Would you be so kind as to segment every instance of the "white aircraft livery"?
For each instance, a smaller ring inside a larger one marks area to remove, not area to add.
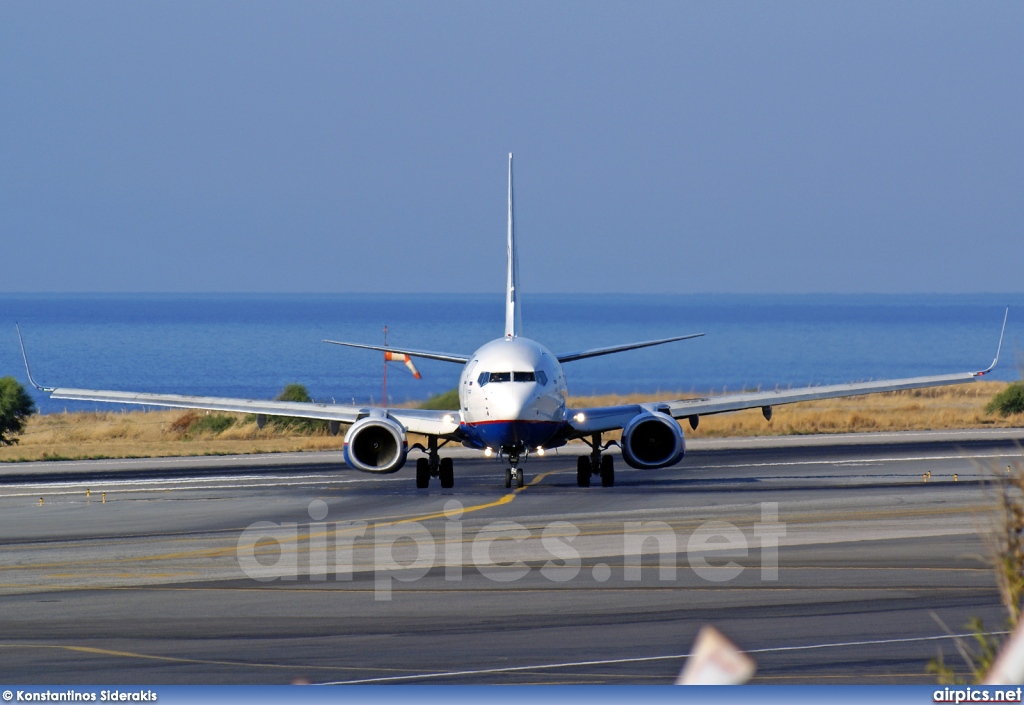
[[[504,472],[505,487],[524,487],[523,469],[518,465],[527,457],[578,439],[589,445],[591,453],[578,457],[577,483],[586,488],[596,475],[607,488],[614,484],[613,456],[604,452],[612,445],[619,445],[624,461],[634,469],[654,469],[675,465],[682,460],[686,445],[679,420],[684,419],[695,430],[701,416],[758,407],[769,420],[776,405],[812,400],[962,383],[976,380],[992,370],[998,361],[1003,333],[993,363],[983,371],[726,395],[595,408],[568,408],[564,364],[573,361],[699,337],[700,333],[555,355],[541,344],[523,336],[513,211],[512,154],[509,154],[506,307],[504,336],[487,343],[472,354],[454,354],[326,340],[332,344],[403,354],[464,365],[458,385],[459,410],[448,411],[421,410],[64,388],[42,387],[34,381],[25,355],[26,372],[32,385],[58,399],[254,413],[261,428],[269,415],[328,420],[333,435],[345,424],[344,459],[351,467],[369,473],[395,473],[404,466],[409,450],[406,434],[413,433],[427,437],[427,446],[412,446],[425,454],[416,461],[416,485],[425,489],[435,477],[444,489],[454,486],[453,460],[440,455],[440,448],[455,442],[507,460]],[[602,434],[621,430],[621,441],[602,444]],[[18,329],[23,355],[26,351]]]

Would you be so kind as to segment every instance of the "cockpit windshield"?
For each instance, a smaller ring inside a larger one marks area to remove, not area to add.
[[[542,384],[546,385],[547,381],[546,375],[541,371],[517,371],[513,372],[481,372],[477,380],[478,386],[482,387],[489,383],[520,382],[535,382],[539,380]]]

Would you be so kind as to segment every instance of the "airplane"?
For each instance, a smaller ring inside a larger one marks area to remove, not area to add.
[[[453,458],[440,456],[440,449],[453,442],[508,460],[504,472],[505,488],[525,486],[521,462],[534,452],[539,455],[577,439],[588,445],[591,453],[577,457],[577,486],[590,487],[592,477],[599,477],[603,487],[612,487],[615,481],[614,460],[606,451],[614,445],[620,448],[623,460],[632,468],[646,470],[669,467],[683,460],[686,440],[680,422],[684,418],[695,431],[702,416],[759,407],[767,421],[771,419],[773,407],[796,402],[973,382],[992,371],[998,362],[1008,311],[1005,316],[994,361],[981,371],[704,397],[593,408],[568,408],[564,363],[700,337],[699,333],[560,354],[523,335],[518,266],[514,228],[512,153],[508,157],[508,217],[504,336],[487,343],[471,354],[436,352],[330,340],[324,343],[455,363],[463,366],[458,385],[459,410],[441,411],[362,406],[47,387],[35,383],[19,328],[18,335],[30,384],[57,399],[254,413],[261,429],[270,415],[328,420],[332,436],[345,424],[344,459],[349,466],[366,473],[395,473],[405,465],[410,449],[421,450],[425,457],[416,458],[416,487],[427,488],[434,477],[445,490],[454,486]],[[425,435],[428,444],[409,447],[407,434]],[[602,444],[602,434],[621,430],[621,441]]]

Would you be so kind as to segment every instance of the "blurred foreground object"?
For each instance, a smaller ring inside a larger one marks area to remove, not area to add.
[[[756,672],[756,664],[751,658],[741,651],[714,627],[706,625],[699,632],[690,655],[676,680],[675,685],[736,685],[746,683]]]
[[[1007,685],[1024,683],[1024,630],[1022,630],[1022,623],[1018,621],[1018,625],[1004,645],[984,680],[984,685]]]

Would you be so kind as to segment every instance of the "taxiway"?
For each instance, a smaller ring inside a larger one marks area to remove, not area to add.
[[[456,460],[456,488],[415,490],[410,466],[393,476],[370,476],[344,468],[337,454],[0,465],[0,661],[4,680],[13,683],[288,683],[300,678],[311,682],[450,683],[669,683],[675,678],[699,627],[711,622],[758,661],[757,683],[930,683],[925,665],[942,650],[948,662],[958,663],[950,634],[976,615],[994,628],[1004,623],[984,535],[992,523],[996,481],[1024,461],[1023,431],[990,434],[888,434],[871,442],[858,438],[697,441],[679,466],[656,471],[630,471],[618,457],[615,488],[576,488],[574,458],[565,453],[529,459],[524,490],[505,491],[497,462],[463,454]]]

